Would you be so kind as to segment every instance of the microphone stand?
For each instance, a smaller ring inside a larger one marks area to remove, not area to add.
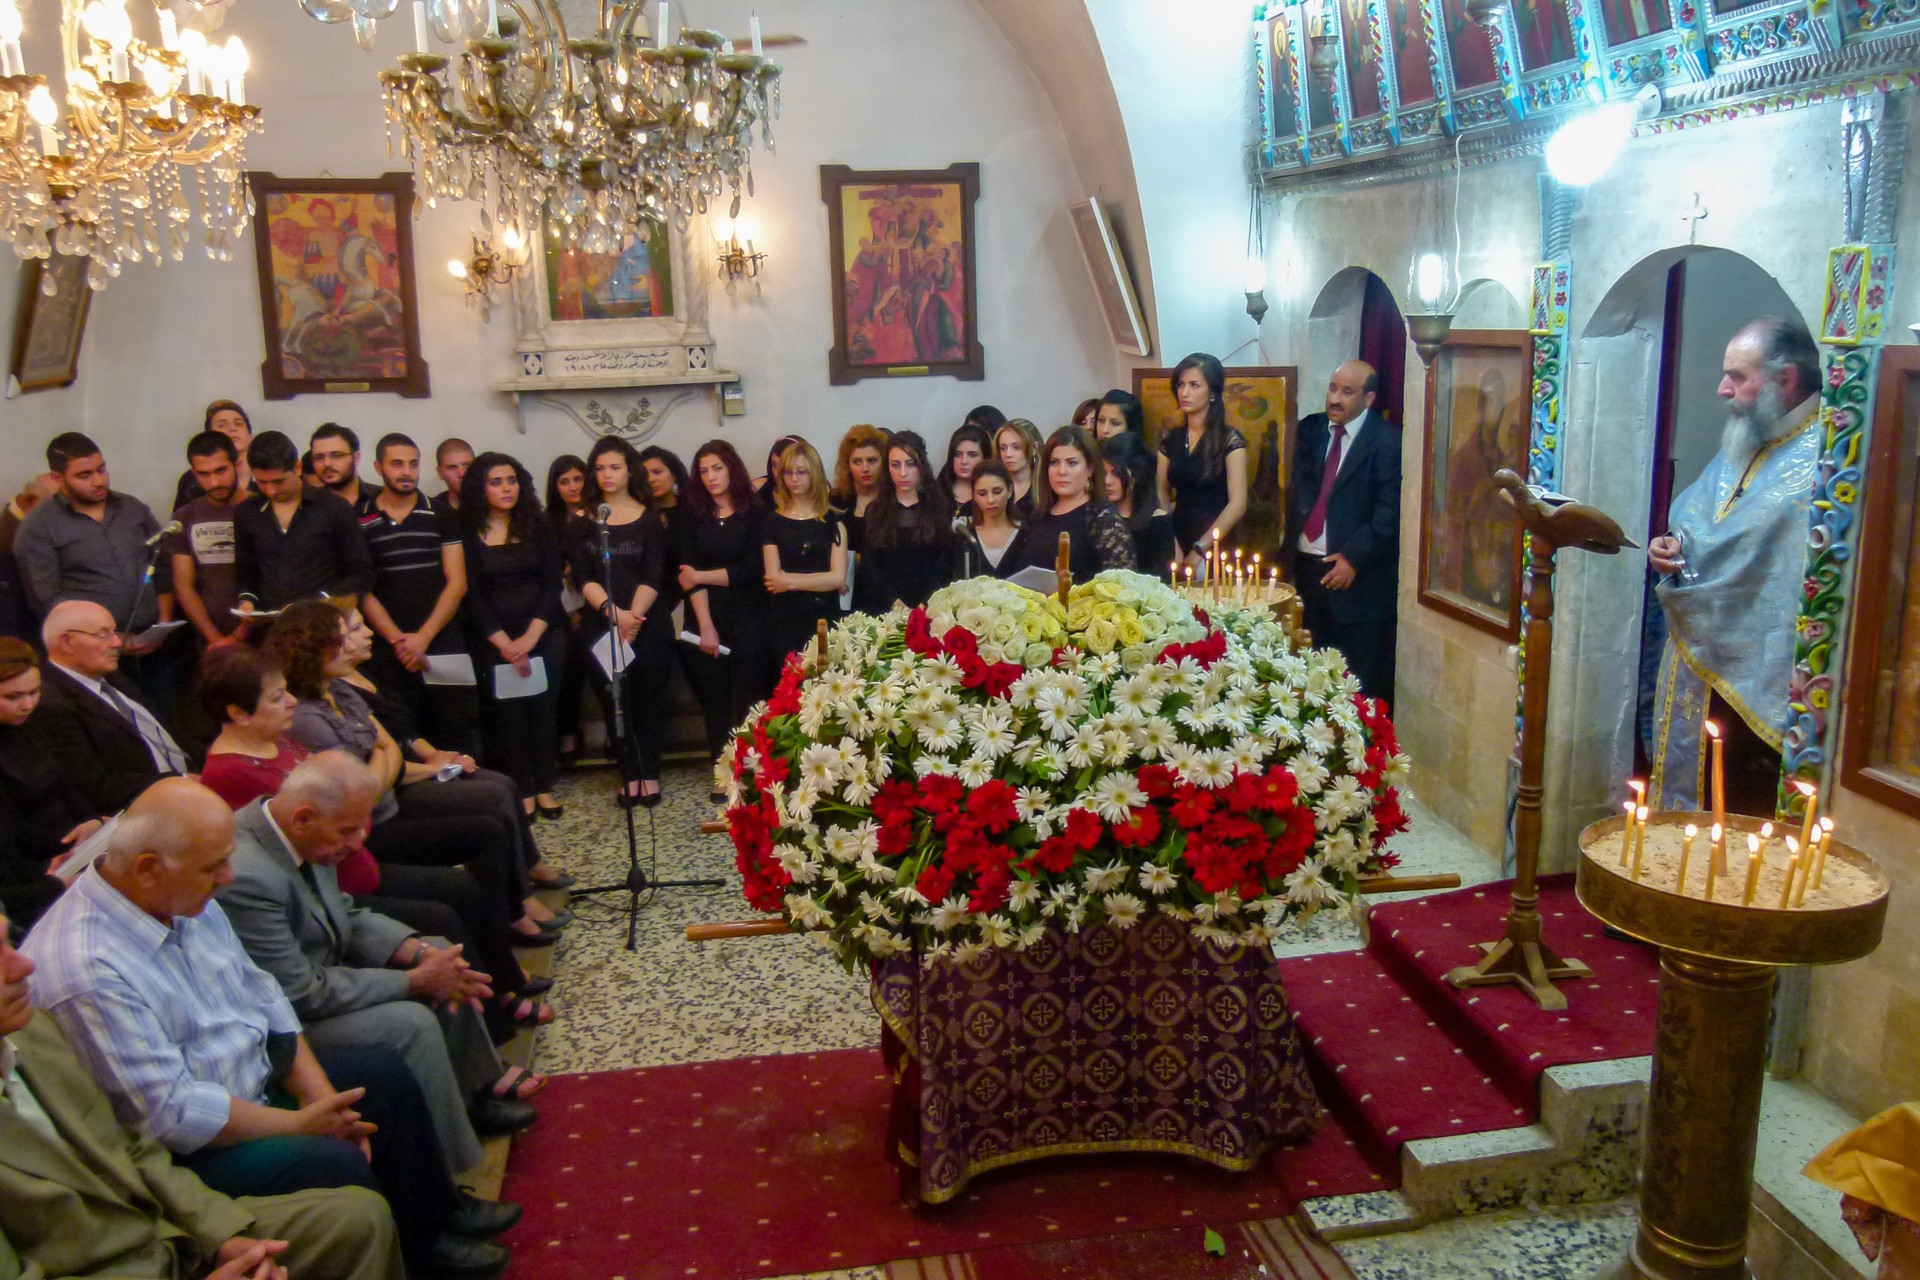
[[[601,578],[605,600],[602,608],[608,627],[611,724],[610,731],[618,764],[618,789],[625,817],[628,868],[623,879],[614,883],[570,890],[570,898],[583,898],[624,891],[628,894],[625,949],[636,951],[638,913],[641,895],[662,888],[695,888],[724,887],[723,878],[660,879],[652,872],[657,871],[658,849],[654,811],[657,806],[648,806],[651,872],[639,865],[633,803],[625,803],[627,784],[636,780],[628,777],[628,708],[626,704],[625,675],[629,665],[623,659],[624,642],[619,634],[617,610],[614,597],[609,522],[604,516],[597,520]]]
[[[148,545],[146,562],[136,594],[129,608],[126,618],[118,627],[123,637],[130,639],[129,631],[137,617],[138,611],[150,588],[159,556],[169,534],[163,529]],[[134,657],[136,664],[142,664],[149,655],[136,653]]]

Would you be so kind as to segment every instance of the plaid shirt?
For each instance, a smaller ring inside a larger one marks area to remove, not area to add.
[[[299,1033],[302,1026],[275,980],[252,963],[218,904],[210,903],[198,917],[176,917],[170,926],[150,916],[101,878],[97,864],[83,871],[30,932],[22,950],[37,966],[28,986],[35,1005],[54,1018],[113,1106],[120,1123],[183,1155],[200,1149],[226,1126],[233,1097],[262,1103],[270,1071],[266,1044],[269,1033]]]

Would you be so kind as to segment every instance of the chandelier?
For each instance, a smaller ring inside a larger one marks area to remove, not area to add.
[[[253,211],[244,182],[244,139],[260,124],[261,110],[245,103],[246,50],[237,36],[212,44],[199,30],[180,31],[171,10],[158,8],[158,46],[135,37],[124,0],[61,0],[61,34],[65,95],[64,119],[45,75],[27,73],[21,48],[23,22],[15,0],[0,0],[0,234],[21,258],[45,258],[54,252],[90,258],[87,283],[98,290],[129,261],[183,257],[192,213],[186,188],[195,187],[209,256],[226,261]]]
[[[645,235],[652,219],[670,218],[678,227],[730,190],[735,213],[743,190],[752,193],[751,151],[757,126],[760,143],[772,151],[772,120],[779,114],[779,67],[764,56],[756,17],[751,52],[739,52],[717,31],[671,28],[668,3],[659,4],[654,38],[641,15],[643,0],[599,0],[590,34],[571,32],[557,0],[413,0],[416,50],[382,75],[390,149],[410,160],[429,206],[441,199],[471,199],[481,203],[483,228],[496,222],[531,240],[544,217],[563,238],[591,252],[615,252],[627,234]],[[308,13],[326,22],[352,18],[357,38],[369,44],[374,18],[395,12],[398,0],[301,0]],[[428,32],[459,50],[450,56],[430,51]]]

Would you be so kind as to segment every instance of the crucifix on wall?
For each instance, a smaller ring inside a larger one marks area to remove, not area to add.
[[[1707,217],[1709,212],[1701,202],[1700,193],[1692,192],[1690,199],[1690,203],[1679,212],[1680,219],[1688,223],[1689,245],[1697,244],[1697,235],[1700,221]]]

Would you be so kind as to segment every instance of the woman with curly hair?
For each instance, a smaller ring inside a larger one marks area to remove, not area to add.
[[[406,745],[387,729],[385,720],[405,713],[399,699],[386,697],[358,671],[371,652],[371,633],[356,609],[325,600],[308,600],[289,605],[275,621],[264,648],[285,672],[288,691],[298,700],[287,736],[311,752],[340,748],[369,766],[382,786],[365,844],[378,861],[427,866],[465,865],[488,899],[507,918],[521,945],[549,945],[562,925],[534,898],[528,867],[538,860],[511,779],[478,767],[470,757],[437,750],[414,734],[412,724],[397,722]],[[440,774],[454,765],[460,774],[442,782]],[[571,881],[548,873],[556,888]]]
[[[610,435],[599,440],[589,454],[589,507],[609,509],[603,526],[591,520],[578,523],[567,558],[586,602],[581,636],[592,648],[612,631],[633,655],[621,668],[627,729],[624,741],[614,744],[621,762],[623,785],[617,802],[623,807],[653,807],[659,803],[664,696],[673,643],[670,607],[662,598],[667,586],[667,526],[653,507],[640,456],[625,440]],[[607,669],[596,660],[590,673],[610,706],[612,681]],[[601,555],[603,530],[607,557]]]
[[[514,780],[525,813],[557,819],[563,810],[552,794],[557,761],[557,705],[560,680],[568,656],[560,597],[563,562],[559,544],[541,510],[531,476],[513,457],[490,451],[476,458],[463,477],[459,511],[468,573],[466,607],[474,635],[492,648],[478,657],[485,712],[482,729],[488,759]],[[500,694],[502,685],[535,676],[540,692]]]

